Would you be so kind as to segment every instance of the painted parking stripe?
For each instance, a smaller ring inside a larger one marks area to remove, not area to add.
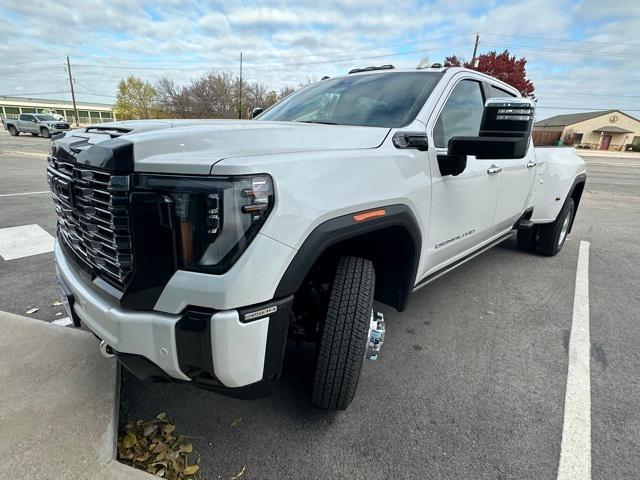
[[[591,410],[590,387],[590,343],[589,320],[588,269],[590,243],[581,240],[579,250],[572,322],[569,345],[568,365],[560,459],[557,480],[591,480]]]
[[[46,194],[52,192],[49,190],[45,190],[47,191],[26,192],[17,193],[5,194],[0,194],[0,197],[9,197],[18,196],[33,195]]]
[[[4,228],[0,229],[0,256],[5,260],[11,260],[30,256],[40,254],[52,252],[54,247],[54,237],[47,232],[41,227],[35,224]]]
[[[73,323],[71,319],[68,317],[62,317],[64,318],[57,319],[52,321],[51,323],[57,325],[64,326],[68,326],[72,324]]]

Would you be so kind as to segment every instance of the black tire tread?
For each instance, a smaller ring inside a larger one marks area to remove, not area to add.
[[[340,257],[331,289],[329,303],[319,348],[312,392],[312,402],[321,408],[340,410],[346,409],[354,397],[364,356],[375,287],[375,272],[371,261],[356,257]]]
[[[558,245],[558,240],[563,221],[567,215],[575,215],[574,200],[570,196],[563,205],[555,221],[549,224],[539,226],[540,230],[540,234],[537,249],[541,254],[549,256],[554,256],[561,250],[564,243],[562,245]],[[569,221],[573,222],[573,218]]]

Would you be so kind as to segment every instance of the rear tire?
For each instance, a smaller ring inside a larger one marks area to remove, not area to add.
[[[332,410],[345,410],[354,398],[365,352],[373,305],[375,282],[375,274],[372,261],[356,257],[341,257],[338,262],[331,290],[326,316],[321,335],[312,391],[312,403],[319,407]]]
[[[573,221],[573,217],[575,212],[575,207],[573,199],[570,196],[565,202],[556,220],[552,223],[539,226],[540,232],[539,239],[537,247],[539,252],[548,256],[555,256],[562,248],[565,242]]]
[[[9,132],[11,136],[17,136],[19,135],[19,131],[14,127],[16,126],[11,125],[7,127],[7,129]]]
[[[45,138],[50,138],[51,136],[50,132],[46,127],[42,127],[40,130],[40,134]]]

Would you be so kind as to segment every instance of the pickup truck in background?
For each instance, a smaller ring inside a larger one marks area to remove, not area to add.
[[[172,120],[113,122],[70,132],[53,140],[47,174],[58,219],[55,261],[61,296],[76,327],[82,323],[99,338],[102,353],[117,359],[140,378],[183,381],[224,394],[251,398],[266,393],[280,374],[287,341],[310,342],[317,348],[311,395],[313,404],[325,409],[345,409],[354,398],[363,360],[378,359],[386,328],[383,316],[374,310],[374,300],[403,312],[411,293],[513,235],[522,250],[552,257],[561,250],[573,225],[585,183],[585,164],[572,149],[534,149],[531,138],[535,104],[510,86],[484,74],[461,68],[396,69],[386,66],[355,70],[346,75],[317,82],[283,99],[252,120]]]
[[[2,121],[4,126],[12,136],[16,136],[22,133],[29,133],[35,136],[39,135],[48,138],[56,134],[70,130],[70,125],[67,121],[60,120],[48,114],[20,114],[17,119],[3,119]]]

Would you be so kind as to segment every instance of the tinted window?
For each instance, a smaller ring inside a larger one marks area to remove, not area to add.
[[[433,88],[441,77],[440,73],[426,72],[398,72],[394,73],[355,75],[321,81],[289,96],[260,115],[257,120],[290,121],[385,127],[390,128],[404,126],[413,121]]]
[[[19,119],[25,121],[31,121],[33,120],[33,116],[31,115],[27,115],[23,114],[21,115],[20,115]]]
[[[41,121],[55,121],[56,119],[56,118],[50,115],[45,115],[39,114],[41,115],[36,115],[36,118]]]
[[[434,142],[436,147],[446,147],[450,138],[454,136],[478,136],[484,107],[484,101],[480,83],[475,81],[467,80],[463,80],[455,86],[446,103],[438,119],[434,128]]]
[[[490,85],[490,96],[493,97],[517,97],[513,93],[497,87],[493,85]]]

